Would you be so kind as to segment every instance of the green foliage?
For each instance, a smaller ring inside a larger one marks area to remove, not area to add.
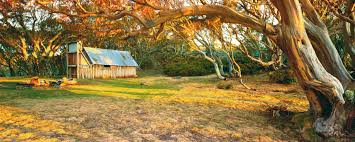
[[[355,94],[353,90],[346,90],[344,94],[346,101],[350,102],[350,104],[355,104]]]
[[[189,57],[185,58],[178,58],[174,59],[172,63],[168,64],[163,67],[163,73],[169,76],[199,76],[211,74],[213,73],[213,68],[210,62],[200,57]]]
[[[339,54],[342,59],[344,65],[347,69],[351,70],[352,65],[351,64],[351,60],[350,55],[346,52],[350,52],[348,51],[346,51],[345,46],[344,37],[342,33],[340,34],[333,34],[331,35],[331,39],[333,42]]]
[[[240,68],[241,66],[242,74],[246,75],[249,74],[256,74],[262,71],[264,68],[258,64],[254,62],[250,61],[248,62],[247,62],[239,64]]]
[[[293,74],[292,70],[286,69],[282,69],[284,70],[279,70],[271,72],[269,72],[268,77],[269,75],[269,80],[273,82],[284,84],[289,84],[295,82],[296,82],[296,80]]]
[[[0,65],[0,77],[8,77],[9,75],[9,71],[7,67]]]
[[[333,42],[338,52],[342,59],[345,55],[344,53],[345,53],[344,45],[345,47],[344,42],[344,38],[342,34],[333,34],[332,36],[331,34],[331,39]]]
[[[235,54],[237,61],[237,62],[241,68],[241,71],[243,75],[254,74],[256,74],[266,69],[255,62],[253,61],[252,61],[243,54],[238,52],[236,53]]]
[[[130,51],[132,55],[135,59],[141,68],[145,70],[148,69],[156,69],[160,70],[163,67],[169,64],[174,63],[177,58],[182,59],[186,57],[190,54],[188,47],[184,41],[178,40],[163,39],[159,40],[153,40],[153,41],[147,38],[146,38],[138,36],[137,37],[131,38],[127,40],[123,48],[125,50],[126,50]]]
[[[144,57],[139,57],[139,61],[136,62],[139,62],[139,67],[142,69],[154,69],[156,65],[156,63],[154,59],[149,56],[142,56]]]
[[[233,86],[232,82],[226,81],[228,82],[224,81],[217,84],[217,86],[218,89],[223,89],[228,90],[233,88]]]

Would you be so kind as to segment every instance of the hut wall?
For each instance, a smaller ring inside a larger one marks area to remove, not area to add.
[[[105,79],[110,78],[121,78],[136,77],[136,67],[129,67],[115,66],[105,67],[102,65],[81,65],[80,67],[79,78],[87,78],[91,79],[96,78],[101,78]]]
[[[89,65],[89,63],[87,59],[86,60],[83,54],[81,54],[80,58],[79,61],[80,59],[80,64],[83,65]]]
[[[68,53],[68,65],[76,65],[76,61],[77,57],[76,59],[76,53]]]
[[[76,74],[76,67],[68,67],[68,77],[71,78],[76,78],[77,77]]]

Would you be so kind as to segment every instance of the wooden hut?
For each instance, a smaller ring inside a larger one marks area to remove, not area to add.
[[[128,51],[121,51],[108,49],[104,49],[88,47],[82,47],[82,42],[73,42],[68,44],[67,62],[67,66],[68,78],[76,78],[80,79],[89,78],[89,79],[102,78],[106,79],[109,78],[118,78],[137,77],[136,73],[136,69],[138,65]]]

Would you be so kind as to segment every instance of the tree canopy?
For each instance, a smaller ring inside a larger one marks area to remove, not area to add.
[[[291,67],[311,106],[310,110],[316,119],[314,126],[317,133],[323,136],[330,136],[337,135],[344,123],[345,114],[349,111],[343,96],[353,79],[343,62],[347,58],[355,62],[355,30],[354,1],[350,0],[228,0],[94,0],[35,0],[15,1],[5,0],[0,3],[1,14],[0,18],[0,48],[3,52],[0,61],[4,66],[8,66],[13,75],[13,65],[22,61],[23,65],[31,61],[27,66],[33,66],[39,71],[43,69],[42,64],[48,65],[50,59],[56,54],[64,53],[63,46],[65,42],[75,39],[85,40],[87,44],[108,48],[130,49],[137,58],[158,55],[156,51],[163,52],[167,55],[186,56],[178,52],[196,52],[213,64],[216,73],[219,78],[234,77],[240,78],[243,70],[240,66],[240,59],[244,58],[265,68],[275,70],[287,66]],[[332,39],[333,35],[340,37],[344,42],[343,50],[339,50]],[[177,47],[188,47],[181,50],[175,47],[165,50],[166,44],[161,44],[173,41],[178,41]],[[153,58],[159,60],[159,64],[164,64],[168,58]],[[350,71],[355,71],[355,64],[349,67]],[[150,49],[154,45],[159,49]],[[142,63],[146,59],[142,58]]]

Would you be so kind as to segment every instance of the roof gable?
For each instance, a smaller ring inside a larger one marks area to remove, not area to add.
[[[87,54],[92,63],[93,64],[106,65],[125,66],[138,66],[138,65],[128,51],[120,51],[108,49],[93,48],[89,47],[84,47],[84,50]]]

